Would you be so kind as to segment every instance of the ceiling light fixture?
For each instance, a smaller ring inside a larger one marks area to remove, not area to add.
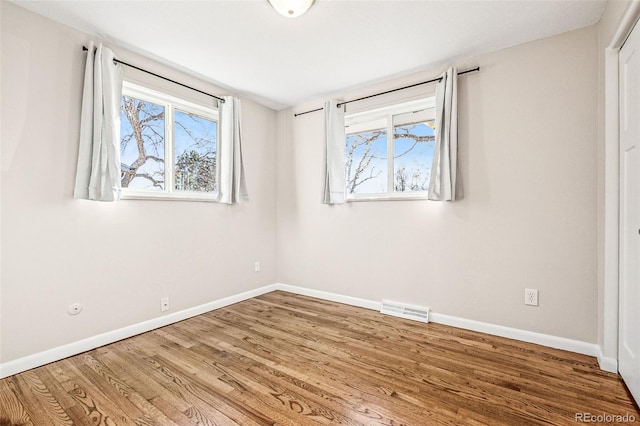
[[[305,13],[313,4],[315,0],[268,0],[274,9],[280,14],[286,17],[291,17],[289,18],[297,17]]]

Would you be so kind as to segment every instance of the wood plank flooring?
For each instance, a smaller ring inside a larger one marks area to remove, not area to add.
[[[0,380],[0,425],[301,425],[324,424],[367,425],[481,425],[576,424],[575,413],[589,413],[594,416],[628,414],[640,422],[640,414],[617,375],[600,371],[594,358],[436,324],[426,324],[385,316],[373,311],[282,292],[274,292]]]

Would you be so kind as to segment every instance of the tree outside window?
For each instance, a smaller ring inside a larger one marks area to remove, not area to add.
[[[213,193],[217,190],[216,171],[217,138],[218,132],[217,111],[164,96],[153,91],[129,84],[125,87],[121,101],[121,179],[122,189],[135,191],[139,195],[154,193],[172,194],[181,193]]]
[[[345,168],[347,187],[347,193],[355,197],[359,195],[377,195],[381,198],[404,193],[419,193],[428,191],[435,140],[435,122],[431,105],[432,101],[428,100],[421,103],[411,102],[355,115],[346,118],[346,145]]]

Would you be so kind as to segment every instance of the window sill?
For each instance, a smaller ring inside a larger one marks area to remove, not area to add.
[[[178,192],[174,192],[170,193],[166,192],[159,192],[139,190],[122,190],[121,200],[147,200],[170,201],[180,201],[203,202],[216,202],[217,194],[213,193]]]
[[[394,194],[371,194],[351,195],[347,197],[347,202],[379,201],[414,201],[421,200],[425,201],[428,200],[426,192],[414,192],[416,193]]]

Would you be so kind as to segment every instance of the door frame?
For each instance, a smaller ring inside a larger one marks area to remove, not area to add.
[[[604,163],[599,171],[599,181],[603,183],[603,197],[599,201],[603,203],[598,212],[599,232],[602,239],[598,245],[599,263],[603,267],[598,277],[602,291],[599,303],[599,311],[602,316],[599,320],[599,344],[601,352],[598,357],[600,368],[606,371],[618,373],[619,273],[620,269],[619,240],[620,212],[619,121],[619,78],[618,71],[619,51],[636,23],[640,17],[640,1],[632,0],[618,25],[615,33],[609,42],[605,45],[603,70],[604,82],[604,100],[603,104],[604,114]]]

